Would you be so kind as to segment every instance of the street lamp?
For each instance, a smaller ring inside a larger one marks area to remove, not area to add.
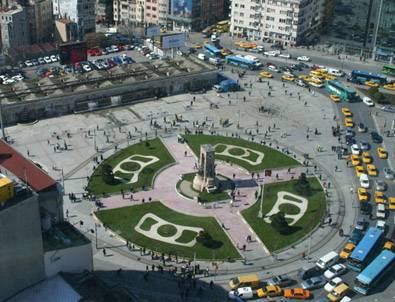
[[[264,188],[264,184],[262,184],[261,187],[261,200],[260,209],[258,214],[258,218],[263,218],[263,198]]]

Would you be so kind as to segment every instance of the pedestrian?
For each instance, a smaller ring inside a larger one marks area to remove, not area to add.
[[[242,247],[244,253],[246,251],[246,247],[245,243]]]
[[[67,208],[66,213],[66,217],[68,220],[69,216],[69,210]]]
[[[149,270],[149,266],[147,264],[146,266],[146,272],[150,271]]]
[[[336,164],[335,168],[335,172],[339,171],[338,170],[338,166]]]
[[[308,141],[309,139],[309,135],[307,133],[306,138]]]
[[[212,279],[210,282],[210,288],[213,289],[214,289],[214,282]]]
[[[103,252],[103,256],[104,256],[108,255],[106,253],[106,249],[104,247],[102,251]]]

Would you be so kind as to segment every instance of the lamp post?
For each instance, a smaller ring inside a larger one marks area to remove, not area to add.
[[[263,198],[264,188],[264,184],[262,184],[261,187],[261,198],[260,209],[258,214],[258,218],[263,218],[263,209],[262,211],[263,205]]]
[[[0,99],[0,125],[2,133],[2,137],[5,141],[6,139],[5,131],[4,127],[3,120],[2,105],[2,102]]]

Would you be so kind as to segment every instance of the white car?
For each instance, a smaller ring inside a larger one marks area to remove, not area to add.
[[[286,54],[282,53],[284,54],[279,54],[279,57],[286,58],[286,59],[290,59],[291,57],[291,55],[290,54]]]
[[[235,290],[233,290],[228,293],[228,297],[231,299],[236,299],[234,298],[239,297],[243,299],[250,299],[254,297],[253,291],[251,287],[243,287]]]
[[[371,98],[365,96],[365,97],[362,98],[363,103],[370,107],[374,106],[374,103]]]
[[[351,151],[353,155],[360,155],[361,151],[361,150],[358,144],[353,144],[351,147]]]
[[[16,82],[14,79],[7,79],[9,78],[5,79],[4,78],[3,83],[5,85],[12,84]]]
[[[276,50],[274,51],[270,51],[264,52],[264,55],[269,56],[273,56],[275,57],[280,55],[281,53],[280,51]]]
[[[46,56],[42,59],[44,59],[45,63],[52,63],[52,61],[49,56]]]
[[[385,219],[386,215],[386,211],[385,206],[384,204],[378,204],[377,206],[376,213],[376,217],[379,218]]]
[[[343,274],[347,271],[347,267],[345,265],[341,264],[336,264],[334,265],[324,272],[324,277],[328,280],[332,279]]]
[[[383,230],[385,229],[386,223],[384,220],[379,219],[378,221],[377,219],[376,227]]]
[[[93,70],[92,69],[89,65],[84,64],[83,66],[82,64],[83,69],[85,72],[89,72]]]
[[[310,57],[304,56],[299,56],[298,58],[297,56],[297,61],[302,61],[307,62],[311,61]]]
[[[275,67],[277,66],[271,65],[270,65],[266,67],[268,68],[268,69],[273,72],[278,72],[279,70]]]
[[[346,296],[342,298],[339,302],[351,302],[352,300],[350,297]]]
[[[52,62],[57,62],[58,60],[56,56],[57,55],[51,55],[50,58]]]
[[[360,185],[363,189],[364,188],[368,189],[370,186],[369,178],[367,174],[361,174],[360,179]]]
[[[32,67],[33,65],[33,64],[30,60],[26,60],[24,63],[26,67]]]
[[[12,79],[17,81],[21,81],[25,78],[20,74],[13,76]]]
[[[324,289],[328,292],[332,292],[335,287],[336,287],[343,282],[341,278],[340,277],[336,277],[334,278],[327,283],[325,284]]]

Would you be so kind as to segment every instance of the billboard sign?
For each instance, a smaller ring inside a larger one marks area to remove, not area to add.
[[[172,0],[172,15],[177,17],[184,18],[191,18],[192,16],[192,6],[193,0]]]
[[[151,26],[147,28],[146,29],[146,37],[148,37],[159,36],[160,34],[160,26]]]
[[[162,49],[178,48],[183,47],[185,46],[186,38],[186,34],[184,33],[179,33],[181,34],[167,35],[161,36],[162,42]]]
[[[60,44],[58,47],[59,54],[60,60],[60,64],[64,65],[67,64],[74,64],[78,62],[85,61],[87,60],[87,46],[86,42],[71,42],[73,43]]]

